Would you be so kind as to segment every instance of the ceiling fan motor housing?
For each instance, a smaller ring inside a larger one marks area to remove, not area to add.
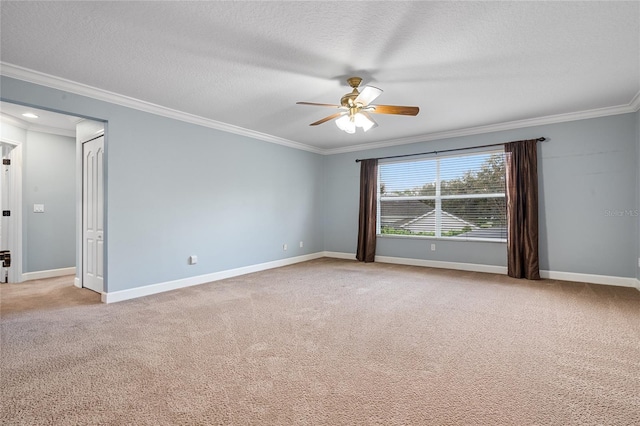
[[[345,94],[341,99],[341,105],[348,108],[352,107],[354,104],[355,99],[358,97],[359,93],[355,87],[352,92]]]
[[[359,93],[357,89],[361,82],[362,82],[362,78],[358,77],[352,77],[347,80],[348,84],[353,88],[353,91],[344,95],[341,99],[341,105],[345,107],[352,107],[356,98],[358,97]]]

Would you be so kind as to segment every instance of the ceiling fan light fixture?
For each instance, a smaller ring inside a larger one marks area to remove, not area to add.
[[[356,127],[356,125],[349,115],[343,115],[343,116],[339,118],[335,121],[336,125],[339,129],[344,131],[347,133],[351,134],[355,133]]]
[[[375,122],[368,117],[362,113],[356,113],[354,117],[354,123],[356,127],[361,127],[365,132],[372,128],[375,124]]]
[[[311,102],[297,102],[297,104],[337,108],[342,111],[330,115],[310,124],[310,126],[316,126],[334,119],[336,124],[339,129],[347,133],[352,134],[356,132],[357,127],[363,128],[364,133],[378,125],[370,114],[389,114],[411,116],[416,116],[419,112],[419,107],[411,106],[387,105],[374,105],[370,103],[383,92],[381,89],[371,86],[365,86],[360,93],[358,88],[362,79],[358,77],[352,77],[347,80],[353,90],[342,97],[339,105],[333,104],[326,104]]]

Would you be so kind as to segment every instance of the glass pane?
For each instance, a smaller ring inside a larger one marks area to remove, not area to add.
[[[493,197],[489,198],[475,198],[442,200],[441,236],[445,237],[449,236],[475,238],[506,239],[507,235],[506,222],[506,206],[504,197]]]
[[[379,168],[380,192],[382,196],[389,197],[419,195],[435,195],[436,163],[434,160],[421,160],[415,161],[385,164],[381,164]]]
[[[505,176],[504,153],[488,153],[446,158],[441,159],[441,195],[483,194],[504,193],[505,189]]]
[[[380,201],[380,218],[381,234],[412,235],[435,236],[435,215],[434,213],[435,201],[431,200],[404,200],[400,201]]]

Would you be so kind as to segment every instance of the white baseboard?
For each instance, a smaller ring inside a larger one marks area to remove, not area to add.
[[[508,268],[499,266],[465,263],[417,259],[412,259],[384,256],[376,256],[375,258],[376,262],[417,266],[437,268],[468,271],[502,274],[506,274]]]
[[[81,282],[79,278],[76,276],[74,279],[74,286],[80,288],[82,288]]]
[[[633,278],[587,274],[567,272],[541,270],[540,273],[541,278],[565,281],[579,282],[626,287],[637,288],[637,280]]]
[[[386,263],[414,266],[429,267],[446,269],[470,271],[502,274],[506,274],[508,268],[499,266],[476,264],[453,262],[439,261],[419,259],[384,256],[375,256],[375,262]],[[325,257],[337,258],[342,259],[355,260],[355,254],[336,252],[324,252]]]
[[[22,275],[22,281],[27,281],[31,280],[51,278],[69,275],[75,275],[76,271],[76,267],[67,267],[69,268],[64,268],[48,270],[32,272],[24,273]]]
[[[382,263],[387,263],[448,269],[501,274],[507,275],[507,267],[489,265],[453,262],[382,256],[376,256],[374,261]],[[633,278],[576,273],[540,270],[541,278],[565,281],[579,282],[636,288],[640,291],[640,280]],[[355,254],[350,253],[330,252],[324,252],[325,256],[334,258],[345,259],[355,259]]]
[[[333,252],[332,252],[326,251],[322,253],[324,257],[335,258],[349,260],[356,260],[356,254],[354,253]]]
[[[228,270],[197,276],[191,277],[160,283],[148,285],[141,287],[119,291],[102,293],[102,302],[107,303],[117,302],[160,293],[173,290],[216,281],[256,272],[290,265],[323,257],[325,257],[323,252],[311,254],[274,261]]]
[[[112,292],[102,293],[102,303],[112,303],[202,284],[289,265],[325,257],[351,260],[355,260],[355,254],[349,253],[324,251],[316,253],[259,264],[192,277],[154,284],[131,289]],[[441,261],[383,256],[376,256],[376,262],[457,270],[488,273],[506,274],[508,268],[501,266]],[[640,281],[633,278],[618,277],[550,271],[540,271],[541,278],[570,281],[638,288],[640,291]],[[80,287],[80,280],[76,277],[73,284]]]

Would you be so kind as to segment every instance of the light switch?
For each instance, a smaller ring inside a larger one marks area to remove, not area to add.
[[[44,213],[45,209],[44,204],[35,204],[34,203],[33,208],[34,213]]]

